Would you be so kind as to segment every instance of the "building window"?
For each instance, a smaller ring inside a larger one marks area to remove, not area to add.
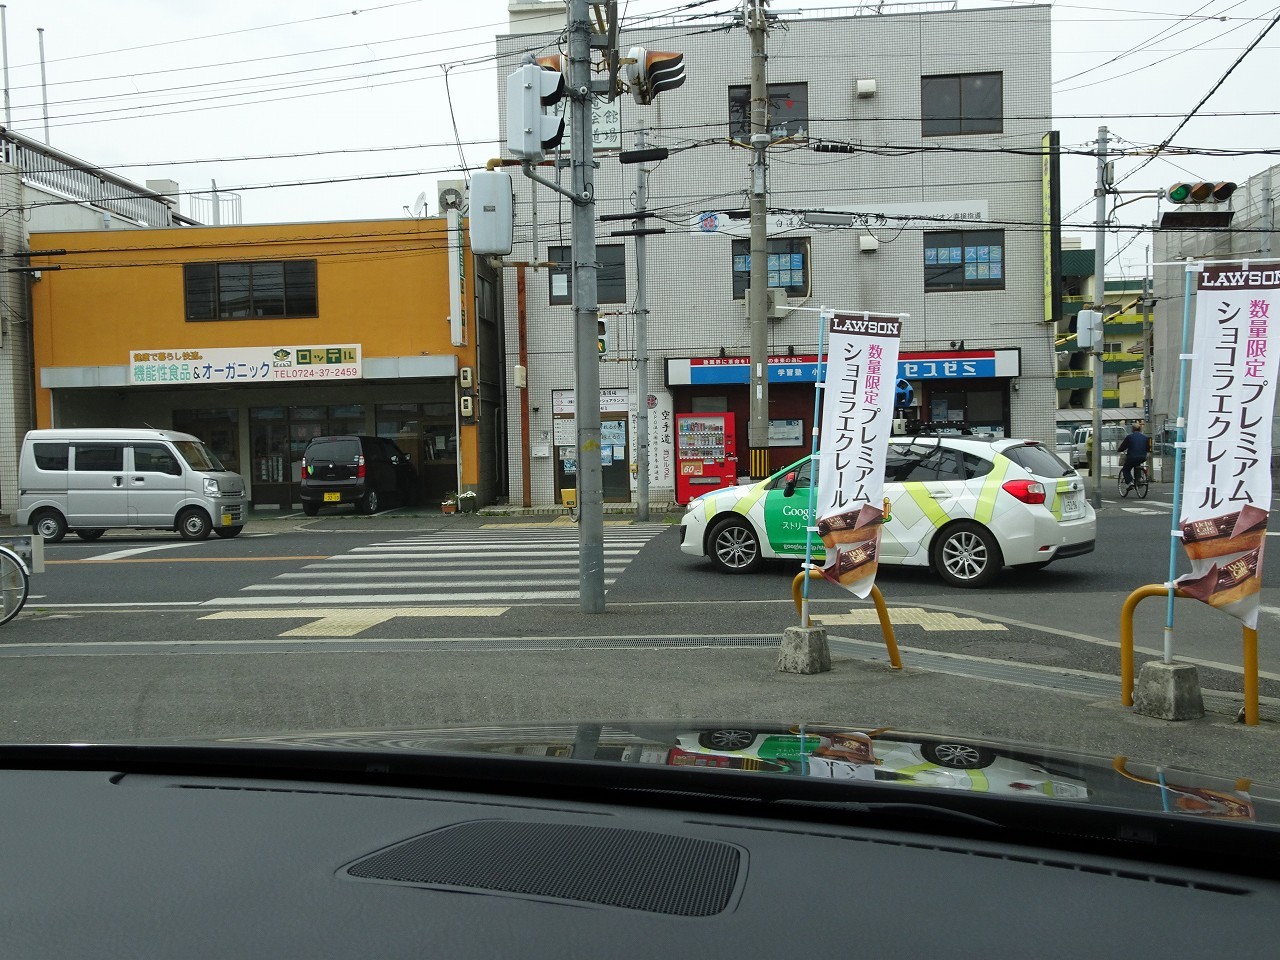
[[[768,83],[766,123],[768,130],[774,140],[788,137],[807,137],[809,128],[807,83]],[[728,87],[729,119],[729,139],[745,144],[749,142],[751,130],[751,110],[750,87],[745,85]]]
[[[626,303],[626,291],[625,246],[621,244],[597,245],[597,303]],[[548,250],[548,260],[555,264],[549,271],[550,294],[549,301],[551,305],[572,304],[572,254],[570,246],[550,246]]]
[[[1004,289],[1003,230],[933,232],[924,234],[924,286],[927,291],[986,289]]]
[[[768,240],[768,287],[786,289],[788,297],[808,297],[810,276],[809,269],[809,238],[786,238]],[[749,239],[732,240],[732,274],[734,299],[744,299],[749,288],[751,260]]]
[[[922,136],[997,133],[1003,132],[1002,73],[990,73],[921,77],[921,102]]]
[[[312,260],[185,264],[184,276],[185,318],[189,321],[266,318],[316,317],[318,313],[316,261]]]

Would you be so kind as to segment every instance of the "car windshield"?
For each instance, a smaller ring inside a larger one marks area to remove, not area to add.
[[[833,902],[793,846],[823,843],[807,818],[838,825],[928,805],[924,825],[1026,845],[979,822],[995,808],[1031,810],[1056,844],[1159,859],[1188,832],[1090,817],[1117,808],[1216,827],[1280,823],[1280,500],[1280,341],[1280,245],[1273,251],[1280,140],[1273,73],[1280,5],[855,2],[847,0],[530,0],[196,3],[0,2],[15,96],[3,124],[0,292],[0,745],[107,744],[167,755],[197,744],[260,760],[224,764],[197,790],[167,768],[136,777],[104,759],[91,811],[45,804],[45,817],[97,829],[108,853],[79,867],[102,891],[59,899],[57,871],[34,885],[68,918],[111,913],[118,880],[156,907],[155,930],[203,931],[174,921],[179,872],[220,886],[205,908],[238,917],[231,863],[193,851],[152,872],[115,828],[118,809],[184,808],[158,839],[238,824],[237,804],[278,804],[270,827],[251,831],[272,890],[290,890],[284,870],[345,885],[357,856],[442,832],[401,791],[484,789],[502,762],[599,813],[601,831],[649,831],[648,815],[695,782],[705,805],[750,795],[755,816],[798,821],[774,842],[807,906],[773,911],[748,881],[727,887],[733,930],[662,918],[680,948],[645,940],[643,910],[597,904],[562,912],[561,939],[513,932],[502,953],[704,952],[712,944],[803,954],[817,925],[843,930],[846,952],[1043,951],[1048,941],[1002,935],[1002,893],[983,878],[1031,862],[967,856],[950,900],[914,888],[926,866],[885,874],[863,855],[909,866],[924,847],[848,849],[843,878],[857,888],[842,922],[816,916]],[[1144,896],[1163,893],[1226,915],[1271,903],[1177,868],[1147,882],[1074,866],[1024,919],[1079,909],[1070,892],[1095,883],[1145,919]],[[294,861],[292,804],[371,841],[335,838],[324,866]],[[382,812],[364,810],[296,760],[379,781]],[[443,867],[412,891],[362,883],[351,897],[466,900]],[[526,845],[516,833],[414,860],[470,868]],[[275,916],[258,953],[307,923],[268,891],[254,899]],[[640,863],[662,844],[604,855],[550,838],[566,861]],[[448,956],[464,938],[424,917],[411,948]],[[495,910],[539,910],[555,896],[521,887],[494,892]],[[583,783],[585,759],[611,761],[613,781]],[[578,922],[609,915],[614,940],[587,938]],[[275,777],[318,785],[308,792],[248,786]],[[698,841],[709,828],[693,814],[676,831]],[[885,919],[886,890],[914,915]],[[365,954],[393,957],[373,925]],[[477,800],[475,821],[513,816]],[[348,907],[320,898],[332,921],[347,923]],[[50,102],[34,102],[46,61]],[[1146,945],[1139,928],[1114,951]]]
[[[226,469],[216,455],[201,442],[188,440],[175,440],[174,445],[187,464],[194,470],[207,471],[221,471]]]

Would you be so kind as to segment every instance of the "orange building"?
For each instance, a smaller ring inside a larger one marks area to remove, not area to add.
[[[292,507],[297,498],[301,454],[310,437],[348,432],[390,437],[411,455],[428,499],[453,491],[475,490],[484,504],[505,491],[500,275],[466,249],[463,225],[451,232],[446,218],[362,222],[252,225],[32,233],[32,266],[40,270],[31,288],[37,427],[148,426],[186,431],[206,441],[227,466],[246,477],[254,506]]]

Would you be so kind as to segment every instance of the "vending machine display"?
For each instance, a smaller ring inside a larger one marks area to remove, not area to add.
[[[678,503],[684,504],[709,490],[737,484],[738,464],[734,418],[732,413],[704,413],[700,414],[679,414],[675,415],[677,440],[676,458],[677,462],[676,490]]]

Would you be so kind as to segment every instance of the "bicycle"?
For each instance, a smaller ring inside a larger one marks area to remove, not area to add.
[[[1120,496],[1126,499],[1130,490],[1134,491],[1139,499],[1146,499],[1149,489],[1149,475],[1146,462],[1134,466],[1132,470],[1132,484],[1126,485],[1122,476],[1118,476],[1117,480]]]
[[[25,563],[18,554],[6,547],[0,545],[0,625],[8,622],[15,617],[25,604],[29,590],[29,572]]]

